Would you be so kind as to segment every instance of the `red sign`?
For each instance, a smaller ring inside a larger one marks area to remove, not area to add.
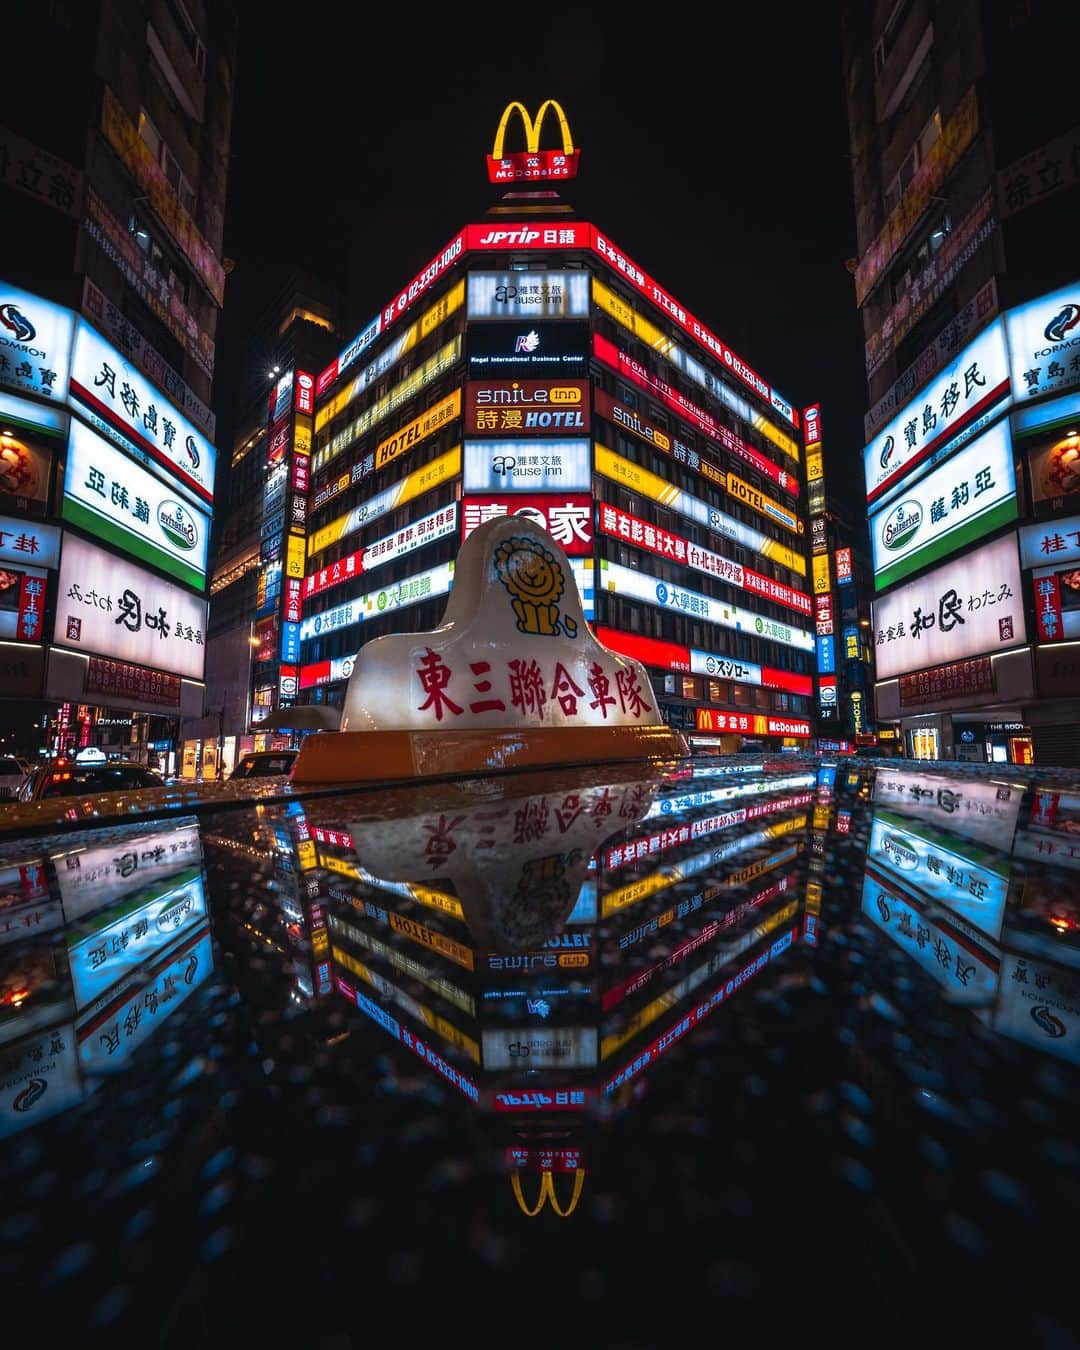
[[[594,411],[628,432],[715,482],[724,471],[702,459],[698,452],[686,446],[675,436],[616,400],[604,390],[596,389],[593,396]],[[717,423],[715,433],[711,433],[717,444],[759,471],[772,482],[796,496],[800,490],[797,477],[780,468],[722,424]],[[658,397],[664,398],[663,392],[657,390]]]
[[[776,391],[726,345],[598,231],[592,229],[592,249],[652,303],[657,306],[697,342],[721,362],[794,427],[798,425],[798,415]]]
[[[1063,631],[1061,596],[1059,572],[1039,577],[1033,582],[1035,597],[1037,626],[1040,641],[1056,641],[1061,638]]]
[[[585,432],[589,431],[589,381],[568,379],[557,382],[533,380],[509,381],[469,381],[466,386],[465,407],[465,433],[478,435],[523,434]]]
[[[912,674],[899,676],[899,694],[901,705],[923,704],[944,698],[994,691],[995,685],[991,657],[985,656],[947,664]]]
[[[496,250],[515,251],[524,249],[589,248],[591,240],[592,228],[588,223],[569,221],[552,224],[543,224],[535,220],[516,222],[494,219],[480,224],[469,225],[466,230],[467,250],[486,251]]]
[[[821,411],[819,405],[812,405],[803,409],[804,435],[804,441],[807,446],[818,445],[822,441],[821,424]]]
[[[316,382],[316,397],[321,397],[326,390],[337,378],[339,371],[338,357],[335,357],[328,367],[321,372]]]
[[[815,619],[816,635],[821,636],[829,636],[833,634],[832,600],[831,593],[815,595]]]
[[[295,491],[302,493],[307,493],[310,483],[310,462],[309,457],[294,451],[292,459],[292,486]]]
[[[493,517],[521,516],[534,521],[549,533],[569,556],[583,556],[591,553],[593,541],[592,514],[592,498],[587,494],[556,494],[480,496],[462,498],[462,542],[479,525]]]
[[[851,581],[853,577],[852,552],[851,548],[840,548],[835,551],[835,564],[837,584],[843,584]]]
[[[267,462],[272,465],[280,461],[289,445],[290,438],[289,415],[275,423],[270,429]]]
[[[258,642],[254,658],[258,662],[271,661],[274,657],[278,626],[277,615],[272,615],[259,621],[255,626],[254,632]]]
[[[130,698],[135,702],[146,702],[176,707],[180,704],[181,678],[121,661],[90,656],[84,684],[85,692]]]
[[[788,718],[705,708],[697,708],[697,730],[705,732],[734,732],[757,735],[762,734],[809,738],[811,731],[809,723],[801,719]]]
[[[805,615],[812,613],[808,595],[693,543],[689,540],[646,522],[606,503],[601,503],[598,521],[599,531],[638,547],[720,579],[740,588],[776,601]]]
[[[296,374],[294,388],[294,404],[296,411],[306,414],[312,414],[314,409],[314,377],[309,373],[298,370]]]
[[[691,649],[687,647],[661,640],[598,626],[595,630],[600,641],[612,650],[640,661],[647,666],[684,673],[692,673]],[[810,676],[761,665],[761,686],[806,696],[812,694],[812,681]],[[725,678],[720,674],[715,678]]]
[[[535,150],[509,153],[496,160],[492,155],[487,156],[489,182],[496,183],[558,179],[565,180],[576,177],[580,153],[579,149],[567,153],[561,150]]]

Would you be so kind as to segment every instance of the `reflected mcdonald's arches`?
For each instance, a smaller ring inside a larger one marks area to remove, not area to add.
[[[535,1205],[530,1207],[524,1197],[519,1168],[512,1173],[511,1183],[514,1195],[520,1209],[528,1218],[536,1217],[542,1210],[546,1200],[550,1201],[552,1209],[560,1218],[569,1218],[579,1202],[587,1170],[577,1167],[574,1172],[574,1183],[569,1203],[564,1211],[561,1206],[554,1187],[554,1173],[549,1170],[542,1170],[539,1192]]]
[[[487,156],[489,180],[494,183],[562,179],[567,180],[576,177],[580,151],[574,147],[568,121],[560,102],[547,98],[540,106],[535,121],[521,102],[511,101],[504,110],[498,125],[491,155]],[[507,127],[514,112],[520,116],[525,136],[526,151],[503,154]],[[549,111],[556,117],[563,150],[539,150],[539,140],[544,121]]]

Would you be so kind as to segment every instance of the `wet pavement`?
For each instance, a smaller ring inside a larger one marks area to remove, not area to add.
[[[701,1336],[824,1336],[835,1344],[1077,1345],[1073,1234],[1080,1207],[1080,783],[1051,771],[790,757],[550,771],[413,787],[174,805],[166,814],[15,837],[0,820],[0,1238],[7,1321],[59,1345],[219,1346],[238,1343],[350,1350],[376,1336],[466,1338],[481,1344],[667,1347]]]

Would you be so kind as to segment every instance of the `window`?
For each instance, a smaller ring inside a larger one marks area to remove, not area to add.
[[[905,191],[941,134],[941,118],[939,110],[935,110],[914,142],[899,169],[885,189],[884,196],[885,215],[889,215],[899,203]]]
[[[200,75],[206,77],[206,48],[200,38],[190,15],[181,0],[167,0],[168,9]]]
[[[139,135],[152,153],[156,162],[160,165],[170,186],[184,208],[189,214],[195,211],[196,194],[157,128],[144,110],[140,110],[139,121]]]

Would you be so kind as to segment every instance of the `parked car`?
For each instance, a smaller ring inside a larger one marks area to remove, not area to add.
[[[26,776],[26,770],[15,756],[1,755],[0,760],[0,800],[9,800],[15,798],[18,790]]]
[[[129,761],[114,761],[84,764],[66,760],[57,760],[38,766],[26,777],[18,791],[16,799],[22,802],[31,802],[51,798],[165,786],[165,778],[140,763]]]
[[[229,781],[251,778],[273,776],[288,776],[299,752],[296,748],[276,751],[248,752],[240,757],[229,776]]]

